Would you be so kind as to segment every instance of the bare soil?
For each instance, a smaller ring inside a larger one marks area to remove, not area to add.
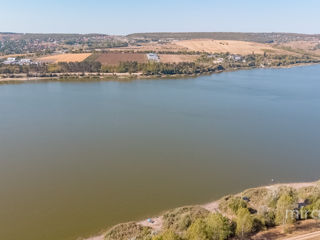
[[[132,62],[145,63],[148,61],[147,58],[146,54],[134,53],[121,53],[112,52],[108,53],[104,53],[100,55],[96,58],[96,61],[100,62],[103,65],[107,65],[116,66],[120,64],[122,62]]]

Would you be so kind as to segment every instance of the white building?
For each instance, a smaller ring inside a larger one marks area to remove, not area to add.
[[[2,63],[9,65],[10,64],[12,64],[16,62],[16,58],[13,58],[9,57],[11,58],[7,58],[7,60]]]
[[[230,60],[237,61],[241,61],[242,60],[242,56],[238,55],[230,55],[229,58]]]
[[[214,64],[219,64],[224,62],[224,59],[223,58],[219,58],[213,61]]]
[[[155,53],[148,53],[147,56],[148,60],[151,61],[159,62],[160,61],[159,56]]]
[[[31,63],[31,59],[22,59],[17,63],[20,65],[29,65]]]

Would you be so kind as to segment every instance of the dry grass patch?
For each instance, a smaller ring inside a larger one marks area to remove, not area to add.
[[[72,54],[74,53],[71,53],[67,54],[62,54],[54,55],[38,58],[37,61],[50,63],[67,62],[81,62],[83,61],[91,55],[91,53],[78,53]]]
[[[224,53],[228,52],[232,54],[248,55],[253,53],[258,54],[262,54],[266,51],[270,52],[268,53],[282,54],[287,51],[277,49],[267,44],[258,43],[252,42],[239,41],[223,40],[199,39],[193,39],[195,40],[190,40],[178,41],[174,43],[177,45],[186,48],[191,51],[201,52],[216,53]]]
[[[307,52],[305,53],[320,55],[320,42],[318,41],[293,41],[281,44],[280,43],[280,47],[282,47],[298,51]]]
[[[160,62],[165,63],[175,63],[190,62],[194,62],[201,56],[199,55],[186,55],[168,54],[159,54]]]
[[[163,215],[163,228],[166,229],[171,229],[179,232],[181,231],[185,231],[196,219],[200,218],[204,218],[208,216],[210,212],[207,210],[199,206],[187,206],[185,207],[177,208],[167,212]]]
[[[112,228],[107,232],[105,236],[105,240],[117,240],[132,239],[141,240],[146,239],[146,237],[151,235],[151,229],[147,227],[144,227],[133,222],[129,222],[131,223],[126,223],[117,225]]]

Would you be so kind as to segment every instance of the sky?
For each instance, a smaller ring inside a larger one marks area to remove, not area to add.
[[[285,32],[308,33],[320,33],[320,0],[314,0],[187,0],[88,0],[53,0],[49,1],[41,0],[0,0],[0,32],[43,33],[89,33],[124,34],[139,32]]]

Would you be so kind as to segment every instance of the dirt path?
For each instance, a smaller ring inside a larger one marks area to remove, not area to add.
[[[289,238],[282,239],[285,240],[319,240],[320,238],[320,231],[315,232],[311,233],[310,233],[297,236]]]

